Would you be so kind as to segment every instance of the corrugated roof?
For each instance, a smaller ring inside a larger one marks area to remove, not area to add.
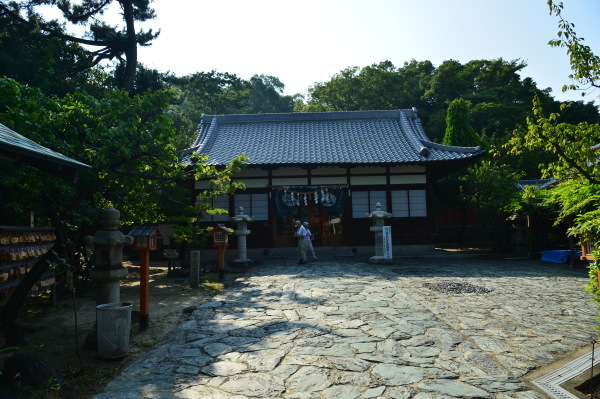
[[[208,164],[223,165],[228,163],[235,157],[243,153],[250,158],[249,165],[340,164],[408,164],[467,159],[481,155],[482,151],[479,147],[460,147],[446,146],[429,141],[414,110],[267,114],[225,115],[204,115],[193,147],[184,153],[184,162],[191,162],[190,156],[195,152],[209,156]]]
[[[10,129],[2,124],[0,124],[0,147],[3,152],[7,151],[26,156],[78,169],[87,169],[92,168],[88,165],[80,162],[54,151],[35,142]]]

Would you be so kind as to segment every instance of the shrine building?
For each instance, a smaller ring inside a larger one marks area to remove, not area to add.
[[[378,202],[393,217],[385,223],[391,226],[394,248],[401,250],[433,250],[435,228],[431,185],[436,180],[477,161],[484,151],[479,147],[461,147],[441,145],[428,140],[415,109],[402,110],[305,113],[218,115],[203,115],[199,133],[192,147],[184,152],[183,161],[190,165],[193,153],[207,156],[209,165],[224,166],[242,153],[250,159],[245,169],[235,175],[235,180],[245,184],[246,190],[214,200],[213,206],[228,210],[230,214],[206,216],[204,223],[210,225],[227,222],[242,206],[245,214],[255,217],[248,227],[252,231],[247,240],[248,248],[270,248],[297,245],[292,232],[295,220],[308,221],[315,238],[315,246],[351,246],[372,245],[373,237],[369,229],[371,221],[365,218],[365,214],[374,210]],[[195,181],[195,191],[209,188],[209,181]]]

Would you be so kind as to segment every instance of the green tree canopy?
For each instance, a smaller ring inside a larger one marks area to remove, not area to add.
[[[283,96],[284,85],[277,77],[262,75],[253,75],[249,81],[250,85],[245,113],[273,113],[292,112],[294,107],[294,96]]]
[[[78,87],[86,87],[88,80],[93,80],[92,60],[87,51],[79,44],[66,42],[56,37],[50,37],[39,29],[38,25],[32,26],[15,23],[7,15],[0,12],[0,66],[0,76],[5,76],[33,86],[44,89],[47,93],[61,96]],[[56,25],[55,30],[62,31],[61,27]]]
[[[439,67],[434,67],[430,61],[410,61],[397,69],[389,60],[362,68],[356,67],[346,68],[326,82],[316,83],[309,91],[309,97],[305,103],[295,105],[297,111],[345,111],[379,109],[417,108],[426,131],[431,139],[441,141],[445,131],[445,122],[448,104],[459,97],[472,102],[472,124],[477,133],[504,137],[518,125],[524,125],[526,117],[531,113],[530,104],[536,94],[546,104],[553,104],[549,89],[539,90],[532,78],[521,78],[522,71],[526,64],[521,60],[506,61],[502,59],[494,60],[474,60],[463,64],[455,60],[444,61]]]
[[[21,2],[2,0],[0,4],[0,15],[11,20],[23,34],[30,31],[39,36],[38,32],[42,32],[44,37],[59,39],[69,43],[74,43],[94,47],[98,49],[89,52],[87,57],[81,57],[83,67],[96,65],[105,60],[118,59],[124,66],[123,78],[119,82],[119,87],[128,91],[133,88],[138,61],[137,50],[138,45],[144,46],[148,45],[159,35],[151,31],[136,30],[136,22],[142,22],[155,18],[154,10],[149,6],[151,0],[89,0],[76,4],[66,1],[46,0],[29,0]],[[84,26],[89,29],[82,35],[76,36],[65,32],[61,25],[56,21],[45,21],[38,11],[38,6],[49,6],[56,7],[62,14],[65,20],[76,25]],[[123,26],[111,26],[100,19],[112,3],[117,3],[122,12],[123,20]]]
[[[461,98],[453,100],[448,107],[446,121],[446,130],[443,141],[442,143],[446,145],[463,146],[477,146],[482,142],[471,125],[469,114],[470,102]]]
[[[164,210],[155,205],[139,207],[138,202],[153,204],[152,196],[161,191],[164,185],[173,184],[175,178],[182,178],[182,169],[178,165],[178,154],[171,143],[175,133],[170,120],[164,112],[172,95],[169,91],[162,91],[131,97],[125,92],[116,90],[99,99],[80,90],[59,99],[53,99],[44,95],[40,90],[22,85],[11,79],[0,79],[0,121],[7,126],[33,140],[77,160],[93,166],[94,172],[82,176],[76,186],[51,182],[52,187],[48,187],[49,180],[37,178],[25,169],[11,180],[17,185],[10,191],[24,207],[27,199],[42,198],[48,193],[60,192],[60,195],[45,197],[42,202],[51,206],[35,206],[30,209],[45,209],[48,217],[60,210],[59,218],[75,221],[70,213],[78,209],[79,203],[88,202],[92,208],[99,209],[109,206],[120,207],[125,221],[152,221],[164,215]],[[22,196],[17,194],[24,181],[38,195]]]
[[[178,129],[176,144],[179,149],[187,148],[191,144],[197,133],[196,129],[199,124],[203,114],[215,115],[253,113],[270,113],[293,112],[296,97],[283,95],[284,84],[276,77],[263,75],[254,75],[248,82],[232,74],[213,71],[207,72],[200,72],[182,77],[169,76],[164,79],[177,94],[168,112]]]
[[[98,98],[80,90],[60,98],[48,97],[38,89],[23,85],[11,79],[0,78],[0,122],[34,141],[93,167],[92,171],[82,174],[76,184],[61,180],[38,170],[0,159],[0,174],[1,209],[8,211],[1,216],[3,224],[23,225],[30,210],[36,210],[38,219],[55,226],[59,240],[49,256],[59,252],[63,263],[76,270],[82,267],[82,237],[96,220],[98,211],[111,206],[120,210],[122,223],[144,223],[168,220],[200,217],[190,205],[189,184],[193,179],[209,179],[213,186],[202,194],[203,199],[214,195],[231,193],[242,186],[232,181],[232,174],[240,169],[245,161],[244,157],[236,158],[223,170],[207,165],[200,158],[194,168],[184,168],[179,161],[179,152],[173,144],[175,131],[166,110],[174,94],[165,89],[136,96],[120,90],[109,91],[104,97]],[[10,299],[2,314],[2,326],[7,342],[15,343],[19,338],[14,322],[20,306],[29,290],[46,268],[45,257],[35,265]]]

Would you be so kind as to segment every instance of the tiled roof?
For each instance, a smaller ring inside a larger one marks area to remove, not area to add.
[[[189,162],[192,152],[209,155],[209,164],[223,165],[228,163],[235,157],[243,153],[250,158],[249,164],[254,165],[347,164],[409,164],[457,160],[475,157],[482,154],[480,147],[460,147],[446,146],[429,141],[414,110],[307,113],[261,114],[203,116],[198,135],[193,147],[184,152],[183,162]]]
[[[542,179],[518,180],[516,185],[520,190],[524,190],[526,186],[531,186],[542,190],[547,189],[560,182],[559,180],[552,178]]]
[[[56,164],[63,165],[77,169],[88,169],[90,166],[63,155],[45,147],[19,134],[0,123],[0,152],[8,152],[49,162]]]
[[[153,236],[157,233],[159,229],[158,225],[134,225],[130,231],[129,231],[128,235],[134,237],[146,237]]]

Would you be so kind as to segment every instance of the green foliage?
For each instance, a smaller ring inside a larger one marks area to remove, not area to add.
[[[598,274],[600,270],[599,262],[594,260],[588,267],[588,272],[589,280],[587,285],[585,289],[589,294],[593,296],[594,302],[598,305],[600,305],[600,283]],[[592,254],[598,259],[600,259],[600,251],[596,251]],[[596,318],[599,323],[600,321],[600,314]]]
[[[581,90],[579,84],[586,85],[583,89],[582,95],[585,95],[585,91],[593,87],[600,88],[600,57],[594,54],[591,48],[584,44],[584,38],[578,36],[574,29],[576,25],[563,19],[562,12],[564,7],[562,2],[555,4],[552,0],[548,0],[548,4],[550,9],[550,13],[556,15],[559,19],[559,25],[558,38],[549,41],[550,46],[566,48],[570,61],[571,68],[573,72],[569,77],[573,80],[573,83],[563,86],[563,91],[572,90]]]
[[[26,168],[16,174],[9,192],[14,201],[24,203],[24,209],[40,209],[48,217],[59,214],[61,218],[77,223],[73,218],[80,213],[80,206],[86,209],[101,209],[108,206],[115,206],[121,210],[124,221],[153,221],[165,216],[166,209],[151,199],[166,186],[173,185],[177,178],[183,178],[183,171],[178,162],[178,155],[170,142],[174,135],[174,130],[164,111],[172,94],[166,91],[130,97],[127,92],[117,91],[109,92],[105,98],[98,99],[82,91],[78,91],[58,100],[44,96],[40,91],[7,79],[0,79],[0,122],[39,143],[89,165],[93,166],[93,171],[82,176],[76,186],[56,179],[39,179]],[[26,205],[28,200],[34,201],[40,197],[45,206]]]
[[[442,143],[446,145],[461,146],[476,146],[481,144],[481,140],[477,135],[470,122],[469,112],[470,102],[461,98],[453,100],[448,107],[446,121],[446,131]]]
[[[193,168],[184,168],[179,162],[179,151],[171,144],[176,134],[166,110],[173,97],[172,91],[164,90],[137,95],[118,90],[107,93],[106,97],[99,99],[79,90],[58,100],[45,96],[41,91],[8,79],[0,79],[0,122],[41,144],[92,166],[93,170],[81,175],[76,184],[62,180],[25,166],[5,162],[0,182],[3,206],[12,212],[8,215],[3,214],[4,222],[24,221],[31,209],[39,211],[35,217],[64,225],[71,238],[65,259],[74,259],[80,234],[85,234],[87,227],[97,222],[98,210],[113,206],[121,211],[121,223],[154,223],[166,220],[183,222],[180,241],[189,242],[202,235],[197,223],[206,215],[225,211],[212,208],[212,201],[216,196],[231,194],[245,186],[233,180],[233,174],[242,168],[247,159],[242,155],[223,168],[207,165],[204,158],[197,158]],[[209,180],[211,187],[200,194],[194,206],[189,206],[189,189],[184,183],[194,180]]]
[[[508,141],[507,146],[512,154],[519,155],[527,151],[542,151],[555,154],[557,158],[553,161],[539,166],[543,177],[552,177],[564,180],[585,178],[589,183],[596,184],[600,183],[599,177],[600,167],[596,161],[598,156],[594,146],[600,142],[600,125],[583,122],[575,125],[558,122],[560,114],[555,113],[545,116],[539,101],[536,97],[533,109],[534,116],[527,119],[527,130],[515,131],[515,135]]]
[[[420,98],[424,87],[434,69],[429,61],[419,63],[413,60],[402,68],[397,69],[390,61],[385,61],[362,68],[354,67],[346,68],[332,78],[329,82],[317,83],[309,89],[310,99],[302,111],[306,112],[318,110],[335,111],[369,110],[380,109],[392,109],[418,107],[421,103]]]
[[[569,230],[571,234],[593,240],[596,247],[600,241],[600,169],[597,146],[600,141],[600,125],[595,115],[587,121],[582,121],[577,117],[583,113],[577,112],[563,116],[555,111],[546,116],[543,110],[545,104],[538,96],[533,103],[533,115],[527,119],[527,129],[517,131],[506,145],[513,154],[519,155],[525,152],[547,152],[554,155],[553,159],[539,166],[543,176],[560,179],[561,183],[551,189],[546,202],[556,204],[559,210],[558,221],[574,217],[574,226]],[[567,48],[573,73],[569,76],[575,82],[564,86],[563,90],[579,90],[579,84],[586,84],[584,91],[592,87],[599,87],[598,82],[600,75],[600,60],[576,33],[572,24],[562,18],[563,3],[556,4],[550,0],[548,2],[550,12],[559,18],[558,38],[549,42],[550,46]],[[598,291],[598,267],[595,262],[590,268],[590,282],[587,290],[594,295],[596,300],[600,305],[600,295]],[[575,104],[573,108],[597,114],[597,110],[591,105]],[[559,111],[564,111],[568,105],[562,104]],[[565,119],[574,123],[564,123]]]
[[[174,239],[181,243],[186,243],[201,247],[203,242],[206,238],[206,229],[201,228],[199,224],[206,215],[228,214],[228,210],[217,208],[213,208],[212,201],[219,196],[234,194],[238,190],[245,190],[245,184],[233,181],[233,175],[241,170],[250,159],[243,154],[235,158],[224,168],[218,168],[213,165],[206,164],[207,158],[195,155],[193,160],[195,164],[194,180],[207,181],[211,184],[208,189],[200,191],[193,205],[185,208],[181,212],[183,216],[181,224],[174,226],[175,232]]]
[[[537,213],[535,214],[548,214],[550,217],[555,218],[558,212],[558,205],[550,190],[543,189],[533,186],[525,186],[520,196],[516,197],[512,207],[513,207],[515,211],[527,214]],[[557,220],[557,225],[561,222]]]
[[[156,91],[168,89],[170,85],[169,82],[170,78],[172,77],[170,73],[162,73],[155,69],[149,68],[140,63],[138,63],[133,86],[130,91],[131,94],[140,95],[148,91]],[[112,77],[106,79],[106,85],[114,89],[119,88],[119,83],[125,79],[125,65],[121,63],[116,66]]]
[[[272,76],[260,75],[254,75],[249,82],[251,86],[248,93],[247,105],[245,111],[248,113],[273,113],[292,112],[294,107],[294,97],[290,96],[283,96],[282,94],[285,87],[278,78]]]
[[[575,216],[576,226],[571,230],[574,235],[590,233],[594,235],[600,232],[600,225],[596,220],[599,212],[600,202],[600,185],[594,184],[589,184],[582,180],[564,180],[550,190],[545,202],[547,204],[554,204],[558,209],[557,223],[567,220],[570,216]]]
[[[474,60],[463,64],[454,60],[446,60],[437,68],[429,61],[410,61],[397,69],[389,60],[362,68],[356,67],[349,67],[336,74],[329,82],[317,83],[308,91],[310,96],[306,102],[296,102],[295,110],[301,112],[332,111],[353,111],[360,110],[417,108],[425,129],[432,140],[441,140],[444,134],[447,106],[455,99],[462,98],[473,103],[473,126],[477,133],[504,137],[519,124],[525,124],[525,118],[531,113],[530,104],[535,95],[541,98],[544,104],[554,104],[548,90],[539,90],[531,78],[522,79],[520,75],[527,64],[519,60],[509,61],[497,60]]]
[[[590,101],[586,103],[582,101],[572,101],[574,102],[569,102],[567,107],[557,108],[556,112],[561,111],[558,121],[561,123],[578,124],[584,122],[595,124],[600,123],[600,115],[598,106],[594,102]]]
[[[282,94],[284,86],[277,77],[262,75],[254,75],[248,82],[232,74],[213,71],[209,72],[200,72],[182,77],[169,76],[164,78],[178,95],[169,108],[168,113],[177,127],[178,133],[176,140],[176,146],[181,150],[188,148],[197,134],[196,128],[199,124],[203,114],[214,115],[225,114],[293,112],[295,103],[298,99],[297,96],[286,96]]]
[[[0,76],[5,76],[43,89],[47,93],[61,96],[78,87],[84,87],[94,80],[94,76],[91,70],[92,60],[88,52],[79,44],[66,42],[56,37],[50,37],[42,32],[37,25],[31,26],[16,23],[4,14],[0,13],[0,67]],[[57,32],[62,32],[62,28],[56,25]]]
[[[135,23],[149,20],[155,17],[154,10],[148,6],[152,0],[88,0],[75,4],[69,1],[43,0],[30,0],[19,2],[3,0],[0,3],[0,14],[8,18],[15,24],[21,27],[24,33],[27,29],[40,31],[49,37],[58,38],[66,43],[75,43],[95,48],[95,52],[90,49],[78,64],[83,68],[94,66],[105,60],[117,59],[125,65],[123,77],[119,82],[118,87],[128,91],[133,88],[137,66],[137,45],[146,46],[157,37],[159,33],[137,29]],[[37,11],[39,6],[54,7],[61,12],[64,20],[88,29],[80,36],[64,33],[63,24],[58,21],[45,21]],[[113,2],[117,2],[124,20],[121,27],[109,25],[101,20],[102,15]]]
[[[513,170],[506,164],[498,163],[493,159],[485,159],[479,163],[437,182],[436,187],[437,197],[444,205],[454,209],[461,208],[471,210],[483,223],[492,225],[502,222],[508,213],[514,211],[514,204],[519,195],[515,182],[521,177],[520,173]]]
[[[481,135],[486,135],[500,137],[504,137],[507,131],[511,130],[523,123],[524,117],[522,110],[522,105],[514,104],[509,104],[493,102],[482,102],[471,107],[469,113],[471,122],[473,129]]]
[[[427,101],[430,106],[442,106],[446,103],[462,96],[465,91],[469,91],[474,85],[468,80],[465,72],[465,68],[460,62],[453,60],[446,60],[437,69],[431,79],[431,83],[427,89],[422,95]]]
[[[221,73],[214,70],[210,72],[200,72],[182,77],[171,77],[167,78],[177,96],[169,108],[168,113],[178,126],[178,136],[176,140],[179,149],[182,150],[190,146],[197,133],[196,127],[200,124],[202,114],[221,114],[242,113],[248,97],[248,91],[251,87],[250,83],[239,78],[235,74]]]
[[[513,204],[515,199],[518,195],[518,190],[514,183],[521,177],[520,173],[513,170],[508,165],[502,164],[498,164],[490,160],[484,160],[480,163],[468,168],[468,172],[459,179],[461,183],[461,198],[478,217],[479,219],[488,224],[494,224],[503,220],[508,212],[513,211]]]
[[[515,171],[508,165],[501,163],[497,158],[488,155],[488,158],[475,165],[435,182],[434,189],[436,199],[441,209],[471,211],[482,224],[493,227],[488,238],[492,240],[496,250],[504,250],[506,243],[506,238],[503,234],[502,226],[507,217],[514,212],[519,193],[515,183],[521,177],[521,173]],[[461,234],[459,241],[463,239]]]

